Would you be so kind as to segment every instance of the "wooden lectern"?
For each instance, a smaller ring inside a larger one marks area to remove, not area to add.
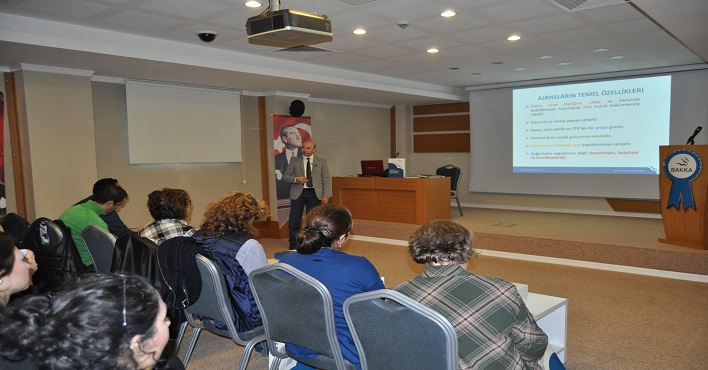
[[[708,167],[708,145],[671,145],[660,147],[660,161],[662,169],[659,180],[660,190],[660,204],[666,239],[659,238],[659,242],[700,249],[708,249]]]

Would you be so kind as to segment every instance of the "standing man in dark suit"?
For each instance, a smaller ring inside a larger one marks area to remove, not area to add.
[[[302,143],[302,139],[298,128],[292,125],[286,125],[280,129],[280,139],[285,145],[283,151],[275,156],[276,189],[277,199],[289,199],[290,184],[282,180],[282,177],[286,170],[292,158],[298,157],[302,157],[302,153],[301,149]]]
[[[291,184],[290,193],[291,204],[289,220],[289,249],[295,249],[296,243],[296,237],[300,229],[301,221],[304,209],[308,212],[320,204],[327,203],[332,193],[331,179],[328,169],[326,160],[322,158],[313,156],[317,150],[316,145],[313,141],[306,141],[302,146],[303,157],[296,157],[291,160],[283,176],[283,181]]]

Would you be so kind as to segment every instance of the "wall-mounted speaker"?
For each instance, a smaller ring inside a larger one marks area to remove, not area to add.
[[[291,102],[289,109],[289,114],[294,117],[299,117],[303,115],[305,108],[305,103],[300,100],[295,100]]]

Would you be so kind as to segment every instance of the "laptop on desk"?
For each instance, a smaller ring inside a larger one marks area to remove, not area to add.
[[[362,172],[361,176],[375,176],[384,177],[384,164],[383,160],[361,160],[361,166]]]

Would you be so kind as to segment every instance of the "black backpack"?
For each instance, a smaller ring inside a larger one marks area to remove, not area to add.
[[[30,226],[22,242],[22,247],[34,251],[38,269],[33,276],[33,283],[41,293],[57,293],[67,284],[76,281],[79,275],[89,270],[83,263],[76,247],[69,228],[60,220],[53,221],[47,218],[41,217],[34,221]]]

